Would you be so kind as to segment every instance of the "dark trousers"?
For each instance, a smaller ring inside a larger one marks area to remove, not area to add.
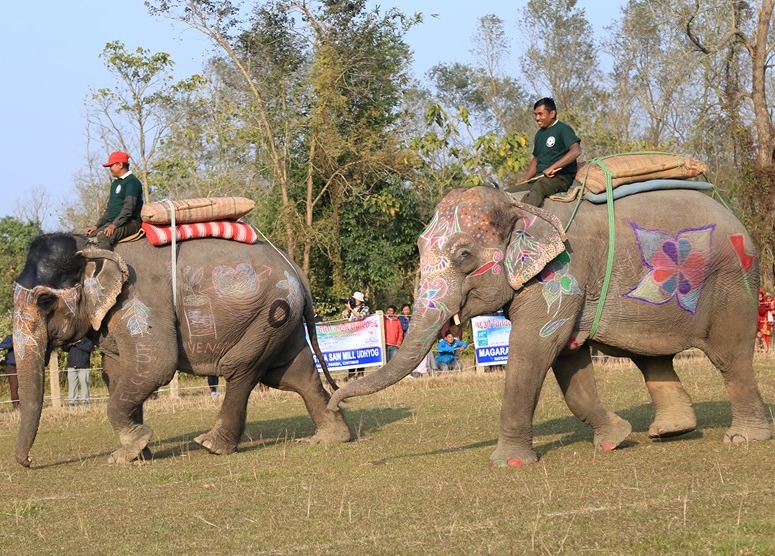
[[[566,175],[549,177],[544,176],[533,182],[505,188],[505,190],[510,193],[528,191],[528,194],[523,197],[521,202],[538,207],[542,205],[545,198],[556,193],[568,191],[573,180],[572,176]]]
[[[10,364],[7,365],[7,370],[10,394],[12,403],[14,409],[18,409],[19,405],[18,382],[16,367],[17,366]]]
[[[110,223],[102,225],[88,236],[90,238],[95,238],[99,248],[109,250],[113,250],[113,248],[120,240],[135,234],[140,230],[142,222],[138,220],[132,220],[126,224],[118,227],[114,230],[113,234],[109,237],[104,234],[104,230]]]

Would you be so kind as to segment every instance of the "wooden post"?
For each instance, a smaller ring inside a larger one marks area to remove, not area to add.
[[[179,392],[180,388],[179,381],[178,372],[176,371],[170,383],[170,397],[173,399],[178,399],[180,396]]]
[[[50,384],[52,407],[57,408],[61,408],[62,404],[59,379],[58,350],[56,350],[51,353],[49,360],[49,372]]]

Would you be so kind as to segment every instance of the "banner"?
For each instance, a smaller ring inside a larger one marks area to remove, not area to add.
[[[359,321],[341,321],[317,324],[316,328],[318,341],[329,371],[385,365],[384,335],[383,328],[384,324],[383,317],[381,313],[364,318]],[[322,369],[313,351],[313,355],[318,371]],[[307,343],[309,339],[307,334]]]
[[[471,320],[477,366],[490,366],[506,364],[508,357],[508,350],[511,322],[503,315],[476,316]]]

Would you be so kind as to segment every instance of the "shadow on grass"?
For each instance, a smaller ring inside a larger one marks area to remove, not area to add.
[[[593,443],[593,430],[572,415],[534,423],[534,437],[536,441],[534,448],[538,454],[542,456],[561,446],[566,446],[576,443]],[[693,404],[697,418],[698,429],[707,429],[727,428],[731,422],[731,411],[729,401],[713,401]],[[630,422],[634,433],[647,433],[655,412],[650,404],[644,404],[618,411],[620,416]],[[423,452],[396,455],[385,459],[391,460],[422,456],[447,454],[497,445],[497,438],[459,446]],[[674,442],[699,440],[705,437],[701,430],[670,438],[656,439],[652,442]],[[639,441],[628,439],[621,443],[618,449],[627,449],[637,446]],[[559,438],[546,442],[540,442],[541,437],[563,435]]]
[[[305,414],[286,418],[248,421],[237,451],[246,453],[289,442],[302,441],[315,435],[315,427],[310,416]],[[378,431],[383,425],[411,417],[411,412],[405,408],[368,408],[357,410],[350,410],[344,415],[354,437]],[[154,448],[154,459],[163,459],[180,455],[182,445],[187,445],[190,450],[207,452],[192,440],[198,436],[209,431],[209,429],[190,432],[180,436],[162,439]]]

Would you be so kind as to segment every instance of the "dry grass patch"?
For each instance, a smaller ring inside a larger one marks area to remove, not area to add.
[[[152,463],[113,467],[105,462],[116,443],[101,404],[70,410],[45,410],[29,471],[13,461],[17,416],[0,413],[0,529],[0,553],[147,554],[462,554],[775,554],[775,500],[772,475],[773,442],[732,447],[721,442],[731,417],[720,375],[702,358],[680,360],[677,369],[694,401],[700,430],[670,442],[653,442],[646,437],[652,413],[640,373],[631,365],[611,360],[599,366],[599,390],[606,404],[633,423],[634,432],[624,449],[605,454],[592,449],[592,432],[570,415],[552,378],[548,378],[535,418],[535,446],[542,458],[536,465],[518,470],[491,468],[486,460],[496,444],[503,379],[497,372],[480,376],[470,373],[427,379],[407,379],[381,394],[349,400],[344,409],[358,442],[330,447],[312,446],[296,441],[314,433],[300,397],[276,391],[258,391],[251,397],[246,434],[239,452],[229,457],[210,456],[191,442],[195,436],[211,427],[220,405],[202,390],[173,401],[163,397],[146,405],[145,417],[155,431]],[[765,399],[775,400],[775,360],[757,356],[756,367]]]

